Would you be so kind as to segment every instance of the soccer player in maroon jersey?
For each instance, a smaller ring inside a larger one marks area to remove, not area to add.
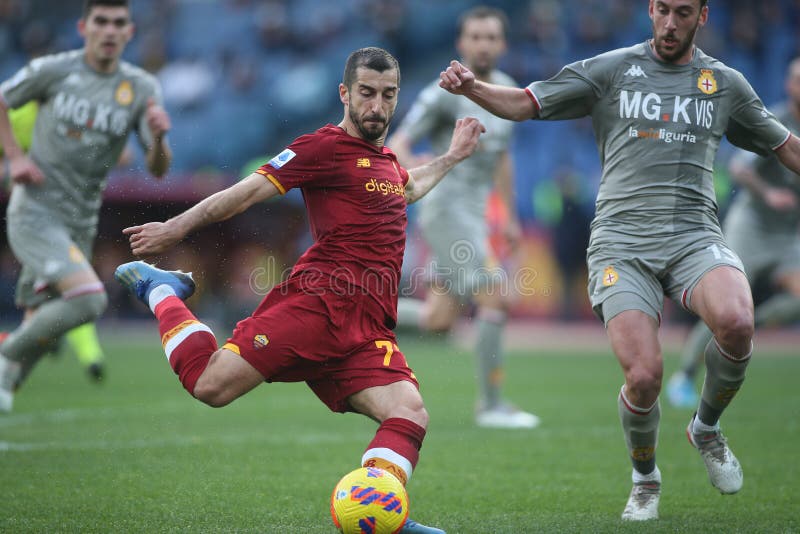
[[[362,465],[381,467],[406,483],[416,464],[429,419],[415,378],[396,342],[394,333],[400,272],[405,243],[406,205],[424,196],[453,166],[473,153],[484,127],[474,117],[457,120],[450,148],[445,154],[420,167],[406,171],[383,143],[398,100],[400,72],[396,59],[380,48],[363,48],[350,54],[338,92],[345,110],[342,121],[298,138],[290,146],[241,182],[211,196],[167,222],[153,222],[125,229],[135,256],[160,255],[197,228],[239,214],[252,205],[297,187],[302,189],[315,242],[298,261],[287,280],[269,292],[252,315],[239,323],[225,345],[219,349],[212,331],[190,312],[183,301],[195,291],[191,275],[157,269],[140,260],[119,266],[114,276],[151,308],[157,318],[167,359],[185,388],[197,399],[216,408],[227,404],[264,382],[304,381],[333,412],[359,412],[381,423],[362,458]],[[442,531],[408,520],[401,533],[436,533]]]

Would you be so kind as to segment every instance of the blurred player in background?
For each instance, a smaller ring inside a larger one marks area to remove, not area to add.
[[[428,159],[431,155],[413,155],[412,148],[419,140],[430,139],[434,152],[442,153],[448,148],[451,126],[458,117],[477,116],[487,129],[474,156],[452,171],[447,179],[420,203],[419,226],[432,254],[431,285],[424,300],[401,297],[398,306],[398,326],[438,332],[448,331],[473,301],[477,303],[477,339],[476,348],[479,397],[476,409],[476,422],[479,426],[498,428],[533,428],[539,424],[538,417],[517,408],[503,399],[501,392],[503,377],[502,338],[507,319],[509,303],[509,278],[489,249],[489,228],[486,218],[487,200],[494,185],[509,215],[503,232],[512,250],[518,243],[521,233],[514,200],[513,167],[509,152],[513,122],[498,118],[470,101],[443,91],[436,81],[423,90],[388,143],[396,153],[401,164],[410,167]],[[509,76],[496,69],[497,60],[506,50],[507,17],[501,10],[480,6],[465,12],[459,20],[456,47],[463,61],[480,80],[510,86],[516,85]]]
[[[90,322],[74,328],[65,334],[64,337],[92,380],[99,382],[104,378],[104,355],[97,336],[95,322]],[[9,111],[8,115],[14,136],[23,151],[28,152],[33,138],[34,127],[38,111],[38,103],[32,100],[19,108]],[[0,164],[6,169],[6,163],[1,145],[0,148]],[[8,176],[4,175],[2,180],[10,189],[11,184]],[[0,335],[0,344],[9,334],[3,331]]]
[[[149,307],[157,318],[167,358],[186,390],[203,403],[222,407],[266,381],[291,382],[304,381],[332,411],[362,413],[381,424],[362,458],[362,465],[384,468],[406,483],[417,463],[428,420],[416,378],[399,349],[392,329],[396,325],[397,295],[405,243],[406,205],[424,196],[453,166],[473,153],[483,128],[474,117],[457,121],[448,152],[424,165],[406,172],[383,142],[398,100],[400,72],[396,59],[383,49],[367,48],[354,51],[348,58],[339,92],[345,115],[338,126],[328,125],[298,139],[250,176],[164,223],[150,223],[126,229],[134,255],[162,254],[197,228],[235,216],[254,204],[296,188],[302,189],[315,243],[300,257],[288,279],[271,290],[252,315],[239,323],[226,344],[220,349],[210,329],[196,319],[183,302],[194,291],[194,283],[188,275],[160,270],[140,261],[120,265],[114,276]],[[400,532],[421,534],[443,532],[409,520]]]
[[[706,376],[700,403],[687,428],[687,436],[704,461],[712,485],[724,494],[736,493],[743,484],[742,469],[719,429],[719,418],[740,388],[752,353],[753,302],[740,259],[726,245],[719,226],[712,177],[714,158],[723,134],[735,145],[764,154],[774,153],[783,165],[800,172],[800,142],[769,112],[741,74],[699,51],[694,44],[696,32],[707,22],[709,9],[706,0],[649,0],[649,14],[653,24],[653,39],[565,66],[552,80],[532,83],[525,90],[480,82],[471,71],[455,60],[441,75],[441,86],[456,94],[463,94],[501,117],[518,120],[535,118],[557,120],[591,115],[603,167],[588,255],[590,300],[598,316],[605,322],[611,345],[623,370],[626,381],[618,396],[619,413],[632,465],[633,488],[621,518],[625,520],[657,519],[662,482],[655,455],[660,415],[658,399],[663,371],[658,329],[665,294],[700,316],[715,335],[705,348]]]
[[[742,151],[731,160],[730,171],[735,180],[744,187],[729,209],[724,224],[724,232],[728,245],[741,259],[751,284],[755,287],[767,289],[770,296],[753,310],[755,327],[787,325],[800,320],[800,189],[797,176],[781,164],[776,156],[762,157]],[[678,407],[695,407],[699,399],[694,387],[695,376],[712,333],[701,320],[691,331],[682,354],[681,369],[670,378],[667,388],[669,402]],[[800,132],[800,59],[796,59],[789,64],[786,81],[787,100],[774,109],[775,116],[796,135]]]
[[[138,68],[119,59],[134,30],[127,0],[87,0],[77,28],[85,43],[83,49],[37,58],[0,86],[0,143],[4,148],[13,187],[7,213],[7,234],[12,251],[23,266],[17,290],[17,303],[26,309],[26,319],[0,344],[0,411],[11,411],[14,389],[22,382],[40,358],[62,335],[75,327],[98,319],[107,305],[105,289],[90,263],[101,199],[107,173],[118,160],[130,132],[135,129],[147,153],[148,168],[156,177],[165,175],[172,157],[164,137],[170,125],[169,117],[160,105],[160,89],[155,78]],[[40,104],[30,149],[27,156],[14,137],[6,112],[33,100]]]

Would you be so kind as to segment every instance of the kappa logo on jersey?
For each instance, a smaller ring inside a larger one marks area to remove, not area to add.
[[[124,79],[118,86],[115,91],[115,99],[120,105],[125,106],[129,106],[133,102],[134,98],[134,93],[133,88],[130,82]]]
[[[709,69],[701,69],[701,74],[697,82],[697,86],[703,94],[711,95],[717,92],[718,86],[713,74],[713,71]]]
[[[127,134],[130,121],[130,110],[123,108],[119,108],[110,104],[93,102],[86,98],[63,92],[59,92],[53,100],[53,111],[56,119],[70,122],[78,128],[69,128],[70,132],[74,130],[79,134],[81,129],[89,129],[101,132],[109,132],[116,136],[123,136]]]
[[[643,70],[641,66],[637,65],[631,65],[629,69],[624,73],[624,76],[638,77],[642,77],[647,78],[646,74]]]
[[[618,273],[614,270],[613,266],[609,266],[605,268],[603,276],[603,285],[607,287],[612,286],[618,282],[619,278]]]
[[[253,342],[253,346],[255,350],[261,349],[267,346],[269,342],[269,340],[267,336],[263,334],[259,334],[254,337]]]
[[[277,155],[270,160],[269,163],[273,168],[278,169],[283,166],[296,156],[296,153],[291,150],[287,148]]]
[[[370,168],[371,166],[371,162],[369,158],[358,158],[356,161],[356,167],[359,168]]]

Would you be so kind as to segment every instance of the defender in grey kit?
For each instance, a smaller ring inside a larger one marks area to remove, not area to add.
[[[603,169],[588,253],[590,299],[598,316],[605,322],[610,342],[623,370],[625,382],[618,397],[619,414],[633,467],[633,487],[622,515],[623,520],[657,519],[662,482],[655,455],[660,414],[658,399],[663,371],[662,354],[657,334],[664,293],[698,315],[715,335],[705,350],[706,375],[701,402],[686,431],[692,445],[699,450],[712,484],[722,493],[736,493],[743,483],[742,469],[719,429],[719,417],[741,387],[752,352],[753,302],[740,259],[727,247],[718,223],[712,183],[712,166],[722,135],[743,149],[775,156],[794,172],[800,172],[800,142],[766,108],[741,74],[699,50],[694,43],[696,31],[706,23],[710,11],[706,0],[649,0],[649,14],[653,24],[653,37],[645,42],[568,65],[551,80],[533,83],[523,90],[478,82],[473,74],[456,60],[440,75],[440,86],[453,93],[464,95],[501,117],[516,120],[535,118],[555,120],[591,116]]]
[[[11,411],[13,392],[52,343],[72,328],[99,318],[107,304],[105,289],[90,263],[101,199],[107,173],[115,165],[131,131],[135,130],[147,154],[148,169],[158,177],[165,175],[172,157],[164,137],[171,124],[161,104],[160,88],[155,78],[138,68],[119,59],[134,30],[127,0],[87,0],[77,29],[86,42],[83,49],[37,58],[0,86],[0,142],[6,150],[13,187],[7,213],[7,234],[12,250],[23,267],[17,290],[17,303],[26,308],[26,320],[0,344],[0,411]],[[14,138],[7,116],[7,109],[20,107],[33,99],[40,103],[30,153],[25,155]]]

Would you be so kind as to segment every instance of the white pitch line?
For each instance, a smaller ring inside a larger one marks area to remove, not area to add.
[[[26,442],[0,441],[0,452],[32,452],[48,450],[53,451],[120,450],[132,450],[171,447],[184,447],[212,445],[238,445],[250,443],[279,445],[286,444],[287,440],[285,436],[272,435],[259,433],[248,433],[232,434],[228,433],[224,435],[182,435],[166,438],[146,438],[127,440],[62,441]],[[312,434],[296,434],[290,439],[294,443],[306,445],[337,444],[348,441],[344,435],[333,433],[314,433]]]

